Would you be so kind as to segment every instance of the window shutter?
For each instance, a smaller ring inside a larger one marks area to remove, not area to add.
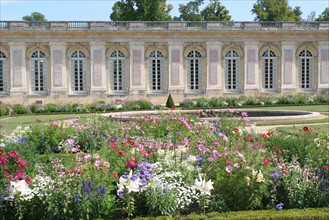
[[[48,91],[48,64],[46,59],[44,59],[43,62],[43,91],[46,92]]]
[[[164,75],[164,59],[161,59],[160,62],[160,88],[163,92],[164,88],[164,80],[165,82]]]
[[[35,64],[36,60],[30,60],[30,80],[31,90],[34,91],[36,90],[35,85],[36,76],[35,75]]]
[[[310,58],[310,62],[309,73],[309,88],[312,89],[314,88],[314,70],[313,72],[314,68],[314,59],[312,58]]]
[[[76,77],[76,72],[78,72],[74,69],[78,68],[77,62],[79,61],[76,60],[71,60],[71,89],[72,93],[74,91],[78,91],[76,87],[76,83],[75,80],[77,80]]]
[[[301,58],[299,58],[298,67],[298,77],[299,81],[298,79],[299,84],[299,88],[303,88],[302,76],[303,74],[303,68],[302,70],[303,65],[302,62],[303,64],[303,59]]]
[[[192,71],[191,66],[193,61],[190,59],[188,59],[187,62],[187,69],[186,67],[187,71],[186,69],[187,73],[187,84],[188,90],[191,90],[192,83],[191,82],[191,77]]]
[[[86,61],[84,58],[82,61],[81,59],[83,70],[82,69],[83,73],[82,71],[83,78],[81,87],[82,85],[82,88],[83,86],[82,91],[87,92],[88,90],[87,80],[87,76],[86,71],[87,73],[86,65]]]
[[[261,66],[262,72],[262,88],[267,89],[266,86],[265,82],[266,72],[265,63],[266,65],[266,58],[262,58],[262,68]]]
[[[4,59],[2,60],[0,60],[0,92],[6,92],[7,90],[7,71],[6,60]]]
[[[153,60],[150,56],[149,58],[149,62],[148,60],[149,65],[148,66],[149,78],[148,82],[149,80],[149,89],[150,91],[154,90],[154,74],[155,74],[153,70],[153,66],[155,69],[155,65],[154,67],[153,62],[154,58]]]

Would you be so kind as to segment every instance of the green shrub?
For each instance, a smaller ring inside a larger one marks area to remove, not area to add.
[[[175,106],[173,99],[170,93],[167,99],[166,106],[167,108],[171,108]]]
[[[46,104],[44,108],[46,112],[58,112],[60,109],[56,106],[58,105],[51,103],[47,103],[49,104]]]
[[[13,106],[13,109],[16,114],[24,114],[28,113],[28,109],[25,105],[21,104],[17,104]]]

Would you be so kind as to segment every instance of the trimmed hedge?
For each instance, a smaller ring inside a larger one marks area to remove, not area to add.
[[[279,210],[266,210],[246,211],[242,211],[222,213],[213,212],[205,214],[191,214],[187,216],[177,217],[162,216],[156,217],[138,217],[134,219],[138,220],[176,220],[180,219],[193,220],[203,220],[201,219],[208,220],[208,219],[215,220],[247,220],[251,219],[256,220],[329,220],[329,208],[315,208],[313,209],[301,209]]]

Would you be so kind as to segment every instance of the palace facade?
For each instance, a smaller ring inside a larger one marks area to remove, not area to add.
[[[188,98],[245,95],[269,95],[292,94],[301,92],[312,93],[323,93],[329,91],[329,22],[49,22],[33,23],[18,21],[0,21],[0,102],[5,103],[63,103],[70,102],[85,103],[97,101],[106,101],[132,99],[146,99],[158,104],[164,104],[170,92],[176,103]]]

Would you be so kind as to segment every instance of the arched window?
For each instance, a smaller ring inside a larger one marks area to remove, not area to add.
[[[48,74],[47,65],[47,61],[46,54],[42,51],[38,51],[31,52],[30,61],[30,67],[31,91],[34,93],[46,93],[47,91],[47,83],[48,85],[47,78]]]
[[[7,93],[7,65],[6,56],[4,52],[0,51],[0,94]]]
[[[70,58],[71,66],[71,91],[74,93],[86,93],[87,91],[87,76],[86,65],[87,67],[86,60],[86,56],[84,52],[80,51],[75,51],[71,54]]]
[[[225,89],[229,91],[236,91],[240,89],[239,87],[240,65],[239,67],[240,59],[239,53],[234,50],[230,50],[225,53]]]
[[[187,86],[188,90],[194,91],[201,90],[202,88],[202,56],[200,52],[194,50],[194,51],[189,52],[187,56]]]
[[[164,57],[161,51],[152,51],[149,56],[149,89],[152,91],[163,91],[164,89]]]
[[[262,87],[266,90],[272,90],[276,88],[277,74],[277,61],[275,52],[274,52],[271,50],[267,50],[263,52],[262,57]]]
[[[110,72],[110,90],[114,92],[122,92],[126,90],[125,79],[125,74],[126,76],[125,69],[126,69],[125,64],[125,57],[124,53],[119,50],[114,50],[110,55],[110,68],[109,66]]]
[[[309,90],[313,88],[314,74],[314,63],[313,54],[308,50],[302,50],[299,54],[299,62],[298,66],[299,84],[300,89],[305,90]]]

